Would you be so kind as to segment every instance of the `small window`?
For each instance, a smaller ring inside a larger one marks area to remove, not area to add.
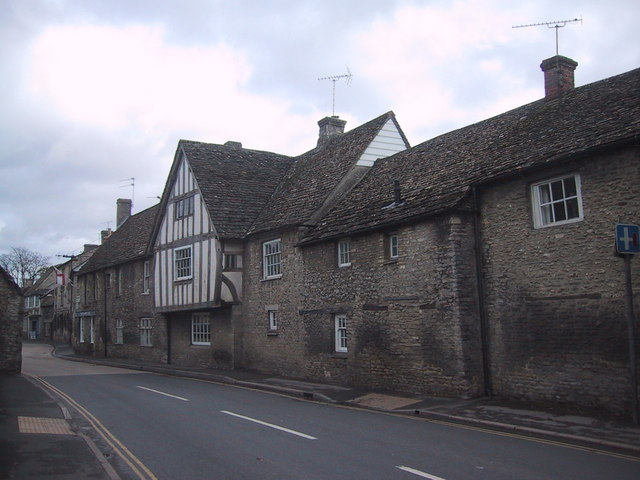
[[[175,219],[180,219],[194,214],[194,195],[190,195],[175,202]]]
[[[390,259],[397,259],[399,256],[399,244],[398,235],[396,234],[392,234],[388,236],[388,255]]]
[[[192,345],[211,345],[210,320],[208,314],[193,314],[192,319]]]
[[[263,278],[266,279],[278,278],[282,276],[281,265],[281,239],[277,239],[263,243]]]
[[[278,311],[276,310],[268,310],[268,322],[269,330],[272,331],[276,331],[278,328]]]
[[[118,344],[123,344],[123,332],[124,328],[123,321],[122,319],[117,319],[116,322],[116,334],[115,343]]]
[[[116,291],[118,296],[122,295],[123,289],[123,268],[121,267],[117,267],[117,272],[116,283],[117,281]]]
[[[351,251],[351,245],[350,240],[341,240],[338,244],[338,263],[339,267],[346,267],[351,265],[351,257],[350,259]]]
[[[175,280],[181,280],[188,279],[192,278],[192,247],[188,246],[175,249],[174,254]]]
[[[572,175],[564,177],[557,178],[532,185],[532,196],[534,223],[535,228],[539,228],[549,226],[575,222],[583,219],[580,179],[579,175]]]
[[[143,265],[143,294],[149,294],[150,290],[150,261],[145,261]]]
[[[347,319],[346,315],[336,315],[334,319],[335,325],[335,352],[344,353],[348,352],[347,343]]]
[[[78,337],[79,343],[84,343],[85,341],[84,336],[84,332],[85,328],[84,323],[85,320],[84,317],[80,317],[78,322],[79,326],[79,333]]]
[[[152,322],[152,318],[141,318],[139,327],[140,331],[140,346],[152,346],[152,331],[153,327]]]
[[[242,267],[242,256],[235,254],[224,254],[223,266],[224,270],[240,270]]]

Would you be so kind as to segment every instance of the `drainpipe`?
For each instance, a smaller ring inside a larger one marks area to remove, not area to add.
[[[484,283],[482,269],[482,257],[480,235],[480,211],[476,185],[472,187],[473,200],[474,232],[474,246],[476,273],[476,282],[478,294],[478,305],[480,321],[481,347],[483,372],[484,394],[489,397],[493,394],[491,365],[490,360],[490,344],[489,327],[486,313]]]
[[[108,291],[107,286],[107,278],[108,280],[106,269],[103,273],[103,287],[104,309],[103,319],[104,325],[104,336],[103,340],[104,346],[104,356],[106,359],[108,355],[107,346],[108,325],[107,322],[107,310],[108,302],[107,295]]]

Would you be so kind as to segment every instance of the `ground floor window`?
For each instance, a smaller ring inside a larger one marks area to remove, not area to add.
[[[140,346],[152,346],[152,331],[153,327],[151,318],[141,318],[139,327],[140,331]]]
[[[94,316],[88,316],[86,317],[80,317],[79,324],[79,343],[84,343],[88,340],[89,343],[93,344],[95,339],[94,338]]]
[[[334,319],[335,327],[335,351],[338,352],[344,353],[348,351],[347,344],[347,319],[346,315],[336,315]]]
[[[191,342],[194,345],[210,345],[211,341],[210,320],[208,314],[200,313],[194,313],[192,317]]]
[[[117,319],[116,322],[116,334],[115,343],[118,344],[123,344],[123,332],[124,328],[122,319]]]

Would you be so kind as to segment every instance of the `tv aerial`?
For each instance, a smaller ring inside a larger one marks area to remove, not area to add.
[[[549,28],[555,28],[556,53],[557,56],[559,51],[558,42],[558,33],[559,29],[564,27],[568,24],[575,23],[582,23],[582,17],[578,18],[563,20],[552,21],[521,25],[512,26],[512,28],[522,28],[538,26],[546,26]]]
[[[126,184],[122,185],[121,185],[117,188],[122,188],[131,187],[132,191],[131,195],[132,207],[134,202],[135,184],[135,179],[136,178],[133,177],[121,180],[120,179],[120,183],[128,182]]]
[[[347,86],[350,86],[352,79],[353,75],[350,70],[348,66],[346,67],[347,73],[345,74],[337,75],[318,78],[319,81],[326,80],[331,80],[333,84],[332,87],[333,88],[332,93],[333,93],[332,100],[332,116],[335,116],[335,98],[336,84],[340,79],[345,79]]]

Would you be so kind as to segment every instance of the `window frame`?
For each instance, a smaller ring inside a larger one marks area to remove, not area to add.
[[[174,206],[174,219],[178,220],[194,215],[195,198],[195,194],[191,194],[183,197],[175,201]]]
[[[189,280],[193,278],[193,249],[192,245],[187,245],[189,246],[179,247],[174,249],[173,252],[174,281]],[[188,251],[190,256],[182,258],[178,258],[178,252]],[[189,267],[179,266],[178,262],[187,260],[188,258]],[[180,275],[181,270],[186,270],[188,267],[188,275]]]
[[[399,258],[399,237],[397,233],[391,233],[387,235],[387,253],[388,259],[394,261]]]
[[[211,346],[211,320],[209,315],[205,313],[193,313],[191,321],[191,344],[197,346]],[[200,327],[197,330],[196,327]]]
[[[530,188],[531,194],[532,209],[534,228],[538,229],[568,224],[578,222],[584,220],[584,213],[582,201],[581,184],[581,179],[579,173],[572,173],[542,180],[531,184]],[[572,178],[574,181],[575,191],[575,195],[567,195],[564,181]],[[551,185],[562,181],[562,198],[553,198],[553,189]],[[556,213],[554,207],[560,204],[564,205],[564,212],[567,218],[555,221]],[[567,203],[575,199],[577,210],[577,216],[568,219],[569,211]],[[542,187],[547,186],[551,196],[548,201],[543,201]],[[544,212],[545,207],[549,208],[547,216]],[[550,220],[544,220],[548,216],[553,218]]]
[[[343,267],[347,267],[351,266],[351,239],[343,239],[338,241],[337,251],[338,259],[338,266],[342,268]]]
[[[139,332],[140,346],[151,347],[153,346],[153,336],[152,338],[153,330],[153,318],[149,317],[143,317],[139,319]]]
[[[147,296],[150,292],[150,285],[151,275],[150,262],[151,261],[147,260],[143,262],[143,289],[142,294]]]
[[[348,319],[346,314],[335,314],[334,317],[334,349],[335,353],[348,353],[348,342],[347,323]]]
[[[120,317],[119,319],[116,319],[115,326],[115,333],[116,331],[115,340],[114,344],[120,345],[124,344],[124,325],[123,321]]]
[[[268,327],[268,331],[272,332],[276,332],[278,329],[278,310],[276,309],[268,309],[267,311]]]
[[[281,238],[273,239],[273,240],[262,242],[262,254],[263,280],[282,278],[282,244]],[[277,245],[277,251],[266,252],[273,245]]]

